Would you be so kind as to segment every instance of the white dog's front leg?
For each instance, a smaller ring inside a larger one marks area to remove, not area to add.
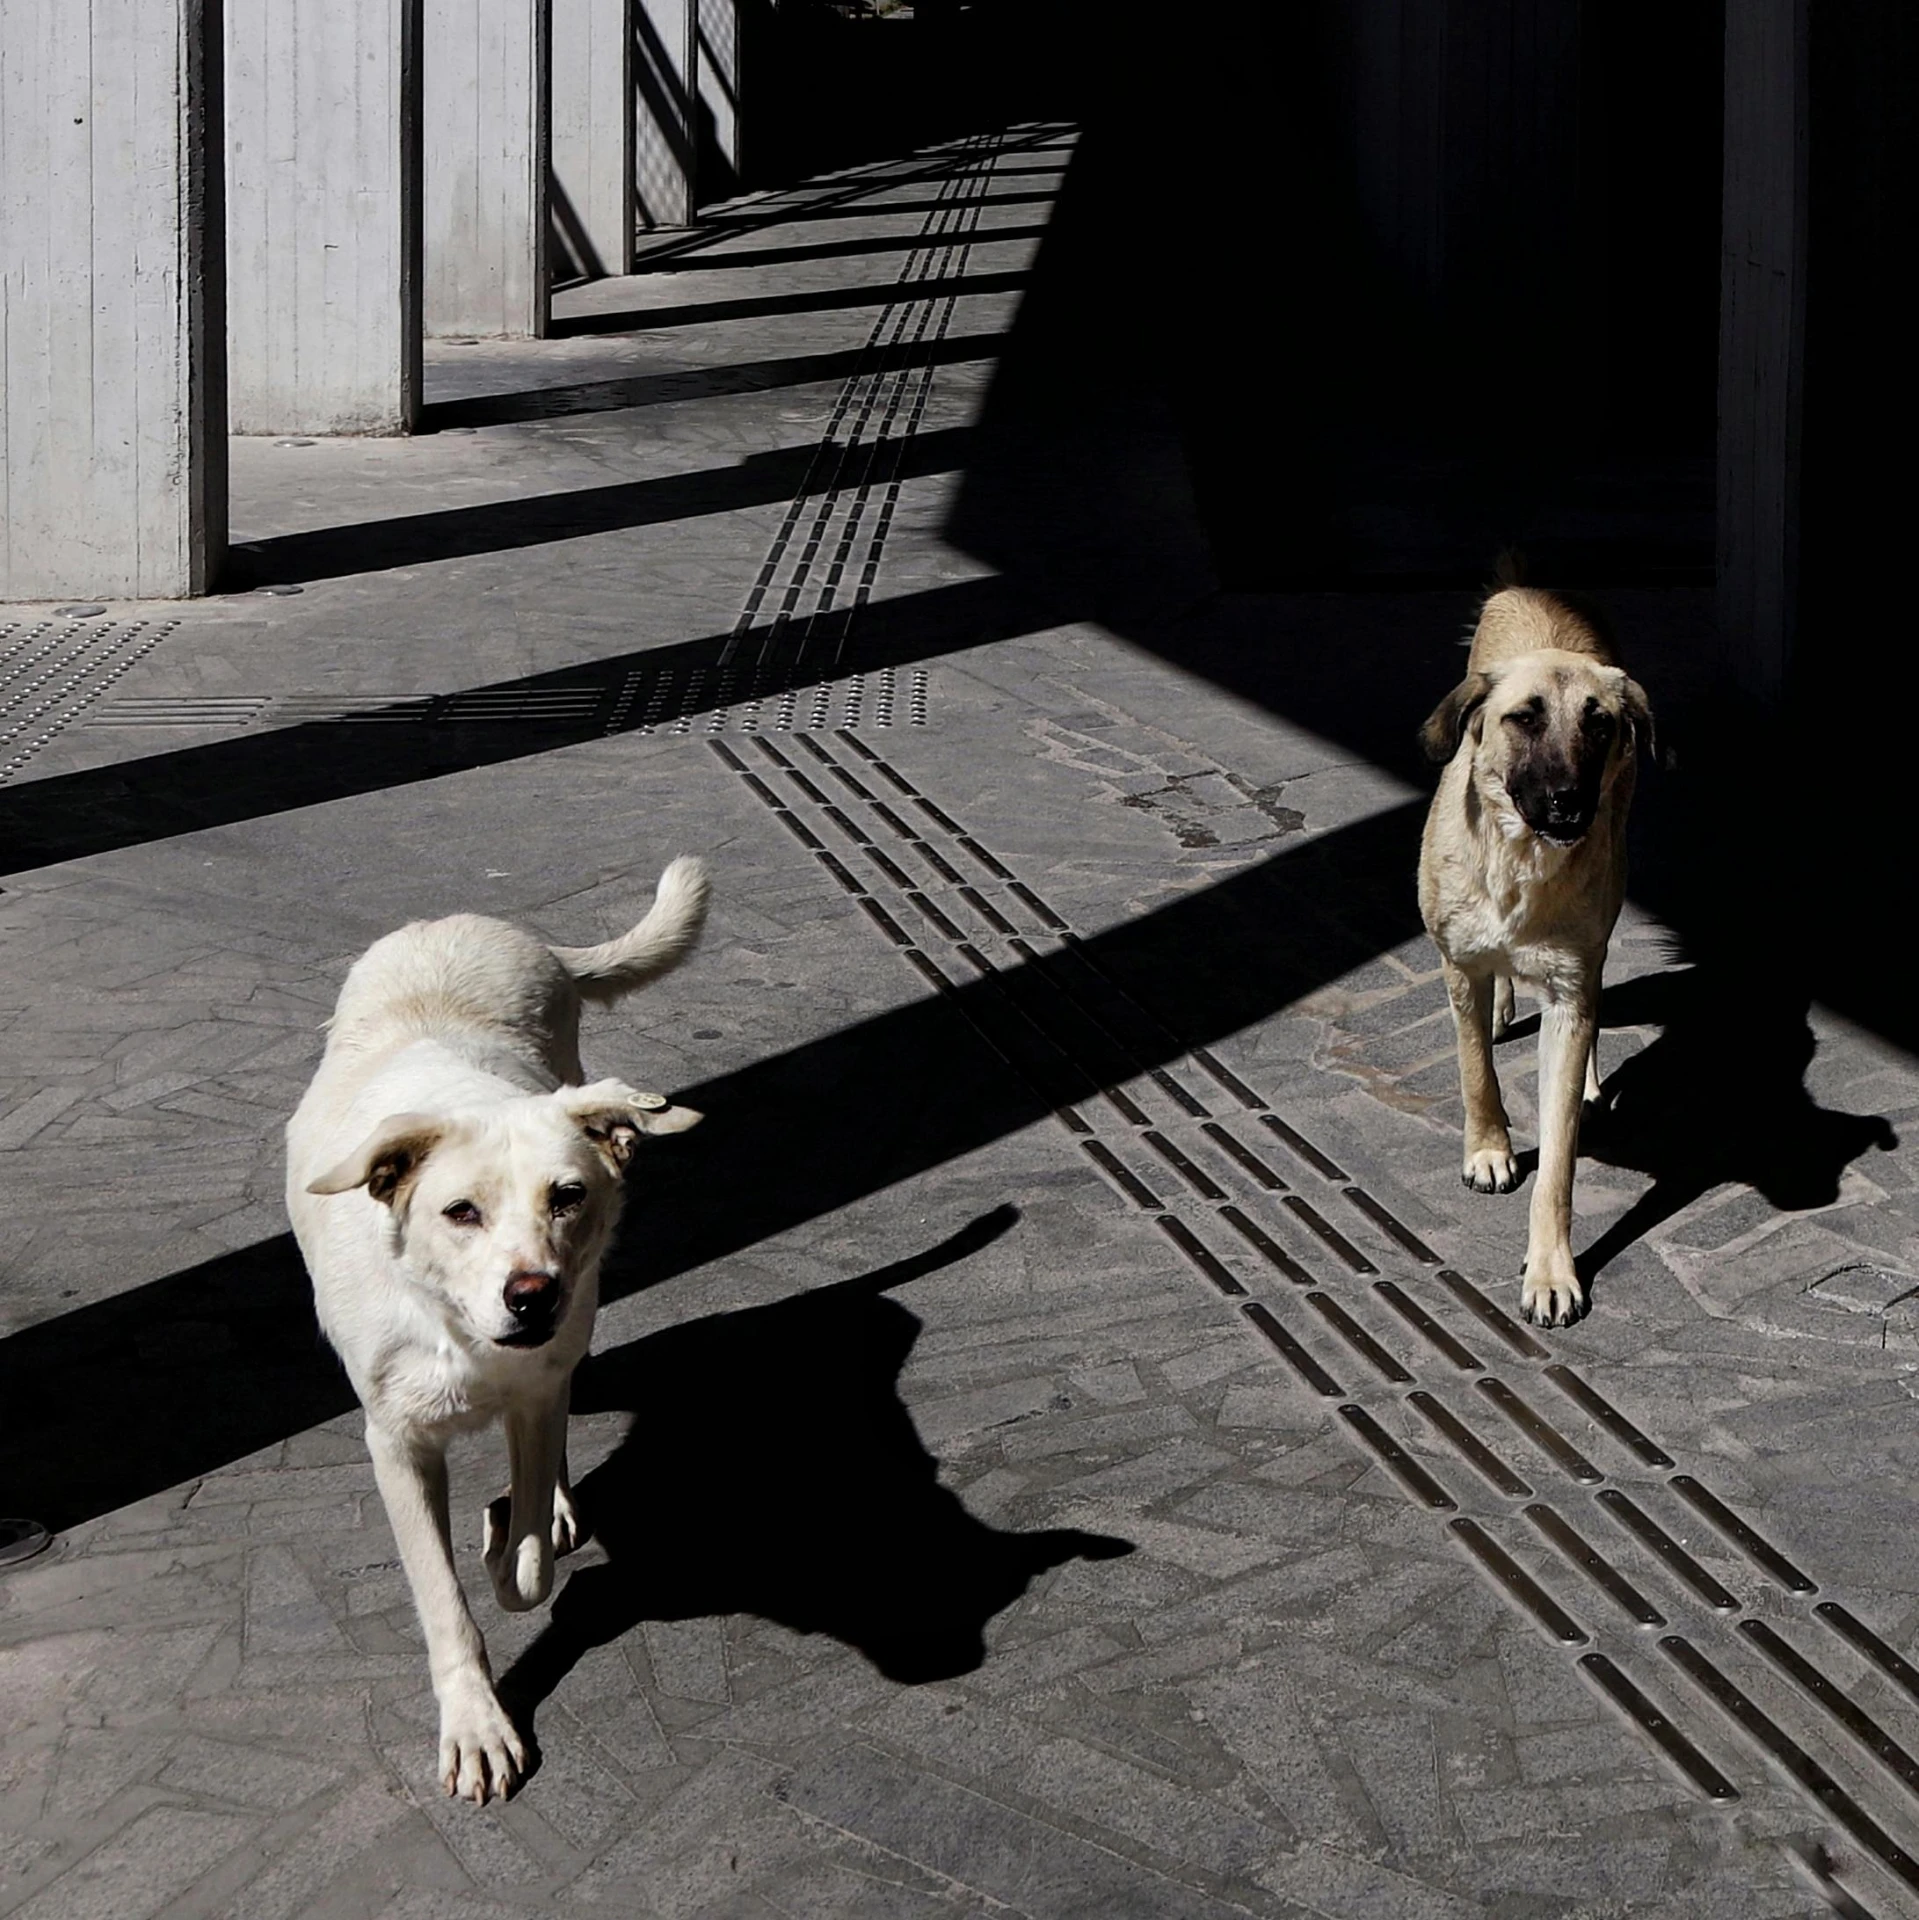
[[[564,1458],[568,1400],[565,1385],[554,1399],[510,1411],[505,1420],[510,1476],[509,1496],[491,1503],[485,1519],[485,1560],[501,1607],[509,1611],[524,1611],[543,1603],[551,1592],[554,1566],[556,1493]]]
[[[449,1526],[447,1475],[443,1448],[394,1436],[369,1417],[366,1436],[376,1475],[426,1639],[430,1673],[440,1713],[439,1774],[447,1792],[482,1804],[491,1796],[504,1797],[526,1768],[525,1746],[494,1692],[482,1637],[472,1619],[454,1567]]]
[[[1578,1315],[1585,1297],[1571,1247],[1571,1207],[1582,1099],[1593,1046],[1596,992],[1578,989],[1550,994],[1542,1011],[1539,1047],[1540,1163],[1529,1214],[1528,1246],[1522,1283],[1522,1307],[1528,1317],[1542,1324],[1567,1325]]]

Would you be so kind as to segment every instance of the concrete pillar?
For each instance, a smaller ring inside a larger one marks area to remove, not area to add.
[[[413,427],[420,403],[420,0],[225,0],[230,420],[234,433],[398,433]]]
[[[636,223],[633,0],[552,0],[552,101],[551,260],[555,278],[564,282],[632,272]]]
[[[179,596],[207,591],[224,556],[226,503],[218,14],[211,0],[6,0],[0,12],[0,599]]]
[[[1798,597],[1801,442],[1805,345],[1808,121],[1807,0],[1740,0],[1726,9],[1717,524],[1718,623],[1732,681],[1754,698],[1775,699],[1784,687]]]
[[[548,321],[549,0],[424,0],[424,329],[430,336],[543,337]]]
[[[700,147],[697,171],[698,198],[709,203],[732,197],[742,185],[742,117],[740,108],[743,26],[741,0],[697,0],[700,28],[697,69]]]
[[[692,94],[698,75],[696,0],[634,0],[635,165],[637,227],[641,231],[692,225],[696,211],[697,136]]]

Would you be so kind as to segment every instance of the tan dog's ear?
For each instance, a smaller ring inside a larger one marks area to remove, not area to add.
[[[1440,765],[1449,761],[1457,751],[1466,728],[1489,696],[1493,685],[1490,676],[1483,672],[1476,672],[1469,675],[1445,697],[1420,729],[1419,740],[1429,760]]]
[[[425,1158],[447,1133],[446,1121],[420,1113],[404,1113],[389,1117],[355,1150],[327,1172],[308,1182],[307,1191],[318,1196],[342,1193],[364,1185],[373,1199],[391,1207],[416,1175]]]
[[[638,1091],[619,1081],[609,1080],[578,1089],[567,1089],[557,1096],[566,1110],[614,1170],[625,1168],[641,1134],[663,1135],[681,1132],[699,1123],[704,1115],[692,1109],[675,1106],[658,1094]]]
[[[1642,747],[1656,760],[1657,754],[1654,720],[1648,697],[1642,687],[1634,680],[1627,678],[1622,689],[1623,710],[1634,737],[1635,745]]]

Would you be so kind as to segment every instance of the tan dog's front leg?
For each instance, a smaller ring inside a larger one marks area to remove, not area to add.
[[[436,1444],[393,1436],[369,1416],[367,1440],[376,1475],[427,1644],[430,1674],[440,1711],[439,1774],[447,1792],[483,1804],[490,1795],[504,1797],[527,1766],[525,1746],[494,1692],[483,1640],[469,1613],[452,1559],[445,1452]]]
[[[1492,1052],[1492,1024],[1494,980],[1490,973],[1471,977],[1448,960],[1441,961],[1456,1028],[1458,1063],[1465,1117],[1463,1181],[1478,1193],[1508,1192],[1517,1184],[1518,1170],[1512,1152],[1508,1119],[1501,1097]]]
[[[1571,1244],[1571,1203],[1584,1084],[1591,1072],[1597,983],[1583,983],[1569,990],[1549,990],[1542,1012],[1539,1048],[1540,1165],[1530,1207],[1528,1245],[1522,1281],[1522,1308],[1538,1324],[1569,1325],[1584,1305],[1584,1289],[1576,1271]]]
[[[556,1397],[511,1410],[505,1420],[510,1476],[509,1495],[490,1504],[484,1519],[484,1559],[502,1609],[522,1612],[543,1603],[552,1590],[555,1550],[561,1550],[556,1523],[559,1484],[563,1470],[568,1409],[568,1388],[564,1383]],[[570,1530],[574,1519],[570,1497],[565,1508]]]

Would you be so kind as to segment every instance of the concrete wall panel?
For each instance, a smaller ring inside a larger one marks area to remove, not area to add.
[[[419,403],[420,262],[419,0],[226,0],[229,338],[231,426],[236,433],[392,433],[412,427]]]
[[[548,94],[550,27],[548,0],[424,0],[425,330],[430,336],[541,337],[547,328],[549,135]]]
[[[693,41],[693,0],[636,0],[634,15],[635,157],[637,226],[642,231],[691,225],[695,215],[696,138],[688,75],[697,80],[698,60]]]
[[[636,219],[633,88],[633,0],[552,0],[552,266],[557,279],[570,280],[628,273],[632,270]]]
[[[207,36],[218,36],[218,12],[204,0],[8,0],[0,13],[0,597],[168,597],[206,591],[224,554],[225,472],[218,58],[207,59]]]

